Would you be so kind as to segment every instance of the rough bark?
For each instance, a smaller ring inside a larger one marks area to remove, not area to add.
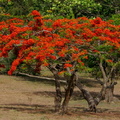
[[[118,83],[114,81],[113,80],[105,82],[100,81],[102,80],[97,79],[99,83],[100,83],[102,87],[101,91],[96,98],[95,102],[96,100],[96,104],[98,104],[99,104],[99,101],[104,100],[109,103],[113,101],[114,101],[114,96],[113,91],[114,93],[114,86]],[[98,103],[97,103],[97,102],[98,102]]]
[[[105,83],[103,84],[102,85],[101,91],[100,91],[96,97],[93,97],[90,92],[86,90],[82,84],[81,84],[79,80],[78,82],[77,80],[76,85],[82,93],[84,98],[85,100],[86,98],[86,102],[87,101],[89,106],[89,110],[93,112],[96,112],[97,108],[95,107],[103,100],[107,100],[107,102],[111,102],[113,99],[113,95],[114,85],[118,84],[115,82],[111,84],[109,84],[109,85]]]
[[[104,85],[103,84],[101,90],[98,94],[94,99],[96,106],[103,100],[105,99],[105,96],[106,86]]]
[[[104,91],[104,97],[105,101],[106,101],[110,103],[112,100],[113,102],[113,92],[115,83],[116,82],[112,81],[113,77],[112,78],[111,76],[112,74],[113,73],[115,68],[117,64],[112,67],[109,73],[110,74],[107,74],[104,67],[103,66],[103,61],[101,58],[100,61],[99,66],[102,73],[103,79],[103,83],[102,94]],[[103,94],[100,95],[103,97]],[[101,97],[98,98],[103,99]],[[100,58],[102,57],[100,56],[99,56]],[[110,77],[111,77],[111,79],[110,81]]]
[[[105,92],[105,101],[109,103],[112,103],[110,102],[114,101],[114,92],[113,94],[114,90],[114,86],[118,83],[117,82],[109,83],[108,81],[107,86]]]
[[[112,88],[107,88],[105,92],[106,93],[105,96],[105,101],[109,103],[111,103],[113,100],[113,92]]]
[[[50,71],[53,73],[55,80],[55,87],[56,93],[54,102],[55,106],[55,112],[59,112],[61,108],[62,97],[61,86],[58,74],[58,70],[53,67],[54,66],[49,66]]]
[[[55,81],[56,93],[54,102],[55,104],[55,112],[59,112],[61,108],[62,94],[60,86],[60,81],[57,79],[55,79]]]
[[[85,90],[84,86],[79,82],[77,82],[76,85],[82,93],[84,98],[87,102],[89,106],[90,111],[95,112],[96,112],[96,106],[95,101],[93,97],[89,91]]]
[[[68,85],[65,91],[65,98],[62,105],[62,112],[63,114],[67,113],[68,108],[68,104],[74,90],[76,78],[76,71],[74,71],[74,72],[71,76],[69,82],[68,80]]]

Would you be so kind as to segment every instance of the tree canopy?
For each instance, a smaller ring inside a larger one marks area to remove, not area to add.
[[[10,68],[8,70],[8,74],[11,75],[16,71],[23,71],[30,68],[27,67],[31,66],[34,73],[40,73],[41,69],[41,66],[46,66],[52,72],[55,79],[56,92],[55,101],[55,110],[59,111],[62,105],[62,110],[65,114],[67,110],[68,103],[73,92],[75,85],[82,91],[84,97],[87,101],[89,105],[90,111],[96,111],[96,107],[99,103],[104,97],[107,89],[113,88],[116,82],[112,79],[116,77],[119,65],[120,65],[120,25],[113,25],[111,20],[106,21],[96,16],[100,16],[106,19],[105,17],[108,12],[103,5],[110,1],[103,0],[103,2],[97,1],[83,0],[85,1],[77,0],[60,0],[62,1],[54,0],[41,0],[43,1],[32,0],[31,2],[23,0],[21,2],[18,0],[5,0],[7,1],[1,0],[1,6],[2,10],[0,15],[7,18],[0,22],[0,59],[8,58],[12,56],[10,63]],[[88,72],[98,71],[96,77],[98,78],[102,78],[103,81],[99,80],[102,86],[101,90],[97,97],[95,98],[86,90],[84,88],[79,82],[77,73],[83,71],[90,71]],[[59,79],[59,74],[63,74],[66,81],[65,95],[62,103],[62,96],[61,87]],[[119,8],[114,7],[116,9],[110,8],[111,13],[113,14],[117,12],[117,18],[118,16]],[[6,65],[1,63],[0,67],[7,67]],[[41,13],[41,15],[38,11],[33,9],[38,9]],[[104,14],[100,13],[105,10]],[[112,16],[108,13],[108,17]],[[97,75],[99,71],[101,75]],[[29,5],[33,3],[33,6]],[[29,11],[33,11],[30,14]],[[85,17],[82,16],[89,16]]]

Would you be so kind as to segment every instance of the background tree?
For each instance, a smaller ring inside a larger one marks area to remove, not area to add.
[[[49,19],[50,18],[54,19],[61,18],[75,18],[79,17],[86,16],[90,18],[93,18],[98,16],[106,20],[110,19],[112,16],[112,19],[117,18],[119,18],[120,4],[117,0],[80,0],[30,0],[32,1],[26,0],[2,0],[0,1],[0,5],[1,13],[2,13],[1,20],[4,18],[3,13],[8,14],[8,13],[15,16],[15,15],[18,16],[26,17],[32,10],[36,10],[40,11],[43,16]],[[113,16],[115,15],[116,17]]]
[[[109,19],[113,14],[120,14],[120,2],[117,0],[101,0],[103,1],[99,0],[95,0],[98,4],[99,2],[102,7],[100,12],[99,10],[101,16],[99,16],[105,19]]]
[[[26,0],[9,0],[11,1],[6,0],[2,0],[1,2],[0,0],[2,12],[0,13],[8,13],[12,15],[21,16],[29,14],[29,12],[33,10],[37,10],[41,12],[41,14],[48,18],[56,19],[59,18],[74,18],[83,16],[92,17],[97,16],[99,14],[99,10],[101,7],[102,6],[98,3],[94,3],[96,2],[94,0],[90,1],[92,0],[30,0],[32,1]]]

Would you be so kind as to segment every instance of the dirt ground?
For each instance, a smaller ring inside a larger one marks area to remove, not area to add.
[[[86,111],[87,107],[88,108],[87,104],[85,100],[83,100],[81,93],[76,88],[72,98],[69,105],[69,115],[63,115],[65,116],[59,115],[54,113],[54,98],[55,92],[54,87],[54,83],[52,82],[40,79],[31,78],[27,77],[0,75],[0,120],[119,120],[120,118],[120,103],[118,99],[116,102],[110,104],[103,102],[102,102],[98,105],[98,109],[97,113],[91,113]],[[95,93],[100,90],[100,86],[96,87],[91,83],[89,81],[89,88],[88,88],[90,91]],[[115,89],[115,93],[114,93],[117,98],[120,99],[120,82],[116,85]]]

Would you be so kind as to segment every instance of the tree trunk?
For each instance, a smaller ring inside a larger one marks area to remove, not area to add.
[[[109,103],[113,101],[114,101],[114,93],[113,95],[114,89],[114,85],[118,84],[116,83],[118,82],[109,83],[108,81],[107,86],[105,92],[105,101]]]
[[[65,91],[65,98],[62,105],[62,113],[65,114],[67,113],[68,108],[68,104],[74,90],[76,79],[76,71],[74,71],[74,72],[71,76],[69,82],[68,80],[68,85]]]
[[[55,106],[55,112],[59,112],[61,108],[62,97],[61,86],[59,78],[57,69],[56,69],[52,66],[50,66],[48,67],[53,74],[55,79],[55,85],[56,93],[54,102]]]
[[[113,99],[113,95],[114,85],[118,84],[115,82],[111,84],[110,83],[108,87],[108,83],[107,85],[105,84],[102,85],[102,88],[99,94],[94,98],[93,97],[89,91],[85,90],[83,85],[79,82],[77,81],[76,85],[80,90],[82,92],[83,96],[86,100],[88,103],[90,111],[95,112],[96,112],[97,108],[96,110],[96,106],[102,101],[100,100],[105,100],[106,98],[107,102],[111,102]]]
[[[57,79],[55,79],[55,81],[56,93],[54,102],[55,104],[55,112],[59,112],[61,108],[62,94],[60,86],[60,81]]]
[[[113,101],[113,92],[112,88],[107,88],[105,92],[106,92],[105,95],[105,101],[109,103]]]
[[[89,110],[92,112],[96,112],[96,105],[95,101],[90,92],[84,89],[83,85],[79,82],[77,82],[76,85],[82,93],[84,98],[85,98],[88,103],[89,107]]]
[[[101,90],[98,94],[94,99],[96,106],[103,100],[105,99],[105,95],[106,87],[105,85],[102,85],[102,89]]]
[[[104,89],[103,88],[104,92],[105,95],[103,96],[105,97],[105,101],[109,102],[109,103],[113,101],[113,97],[114,85],[118,84],[117,83],[113,81],[113,79],[115,76],[114,71],[115,73],[114,69],[115,71],[116,65],[112,66],[112,67],[109,72],[109,74],[107,74],[105,69],[103,65],[103,60],[101,56],[102,55],[99,55],[100,61],[99,66],[103,76],[103,81],[104,87],[103,85]]]

